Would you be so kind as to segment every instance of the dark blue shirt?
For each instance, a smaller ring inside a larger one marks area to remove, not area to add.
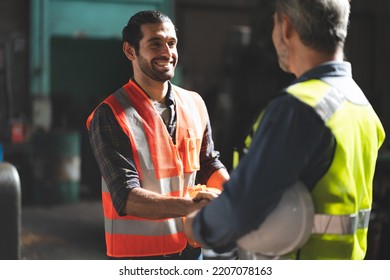
[[[330,129],[326,127],[323,121],[311,107],[283,91],[280,96],[273,100],[266,108],[260,124],[253,139],[247,155],[243,158],[239,165],[231,174],[231,178],[224,186],[224,192],[203,209],[194,219],[193,228],[195,236],[199,241],[218,252],[230,250],[235,247],[235,241],[248,232],[257,228],[276,206],[284,192],[298,180],[303,181],[310,190],[327,171],[333,159],[335,146],[335,139]],[[302,82],[310,79],[337,80],[342,84],[343,79],[351,79],[351,68],[349,63],[327,62],[306,73],[292,83]]]

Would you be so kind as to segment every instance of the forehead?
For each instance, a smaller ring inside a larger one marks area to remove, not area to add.
[[[162,22],[164,23],[145,24],[141,26],[141,30],[143,34],[143,39],[141,40],[148,40],[152,38],[162,38],[160,39],[167,38],[175,38],[176,40],[176,33],[175,28],[173,24],[169,22]]]

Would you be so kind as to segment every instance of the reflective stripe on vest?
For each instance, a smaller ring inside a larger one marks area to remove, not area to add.
[[[168,219],[152,220],[129,216],[118,216],[113,213],[105,213],[105,228],[107,233],[112,234],[122,234],[137,235],[158,236],[163,235],[176,234],[182,232],[183,230],[182,218]],[[104,210],[110,207],[112,202],[109,198],[110,198],[106,184],[103,179],[102,184],[103,195],[107,201]],[[112,217],[113,219],[107,218]]]
[[[314,109],[318,115],[332,132],[335,137],[337,144],[334,159],[326,174],[319,180],[313,190],[312,195],[317,213],[314,218],[314,226],[311,237],[300,251],[300,258],[305,259],[363,259],[365,255],[367,234],[372,200],[372,183],[378,151],[384,140],[385,133],[379,119],[370,105],[359,106],[351,103],[335,88],[320,80],[310,80],[290,86],[286,91]],[[262,113],[252,128],[253,133],[247,137],[245,144],[248,149],[251,142],[252,136],[261,122]],[[354,89],[350,94],[365,94],[354,92],[359,89],[357,84],[344,84],[345,88]],[[351,78],[347,83],[354,83]],[[364,143],[358,142],[363,138]]]
[[[315,214],[312,234],[326,234],[341,235],[354,234],[359,229],[367,229],[369,224],[370,214],[370,209],[363,210],[359,210],[358,214],[346,215],[337,215]]]
[[[300,250],[300,258],[305,259],[364,259],[367,246],[367,233],[372,201],[372,184],[378,151],[384,139],[384,130],[376,114],[370,105],[357,105],[350,102],[332,86],[320,80],[310,80],[290,86],[286,91],[314,109],[334,135],[336,144],[333,160],[326,174],[317,182],[312,191],[312,195],[316,212],[313,233],[309,240]],[[356,84],[349,84],[351,89],[359,90]],[[351,94],[364,94],[360,92],[351,92]],[[351,80],[345,83],[355,83]]]
[[[199,168],[199,157],[201,141],[206,125],[207,112],[203,100],[195,93],[172,86],[177,113],[176,144],[175,146],[161,118],[148,97],[134,82],[130,82],[105,100],[104,103],[109,105],[122,129],[130,140],[136,167],[140,177],[141,187],[165,195],[181,197],[186,196],[187,188],[193,186],[195,182],[196,172]],[[105,219],[107,254],[114,257],[137,256],[149,256],[175,253],[183,250],[187,243],[183,230],[182,218],[156,220],[146,219],[130,216],[119,216],[113,207],[111,196],[103,179],[102,183],[103,207]]]
[[[345,97],[337,90],[335,88],[331,88],[324,96],[315,106],[314,109],[323,120],[326,123],[332,116],[341,106],[344,101],[345,101]]]

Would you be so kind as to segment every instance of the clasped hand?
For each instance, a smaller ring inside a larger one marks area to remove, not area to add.
[[[218,197],[221,192],[219,189],[213,188],[208,188],[207,186],[198,184],[190,189],[188,192],[189,197],[190,197],[194,200],[192,201],[198,202],[202,200],[203,199],[211,201],[212,200],[217,197]]]

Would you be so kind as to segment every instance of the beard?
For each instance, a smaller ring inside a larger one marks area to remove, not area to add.
[[[172,67],[168,69],[159,69],[159,67],[155,65],[155,60],[164,60],[164,58],[157,58],[152,60],[150,64],[149,63],[141,54],[137,55],[137,56],[139,63],[139,67],[142,72],[147,76],[153,80],[160,82],[165,82],[173,78],[175,69],[177,63],[177,59],[174,59],[173,64],[172,62]]]

